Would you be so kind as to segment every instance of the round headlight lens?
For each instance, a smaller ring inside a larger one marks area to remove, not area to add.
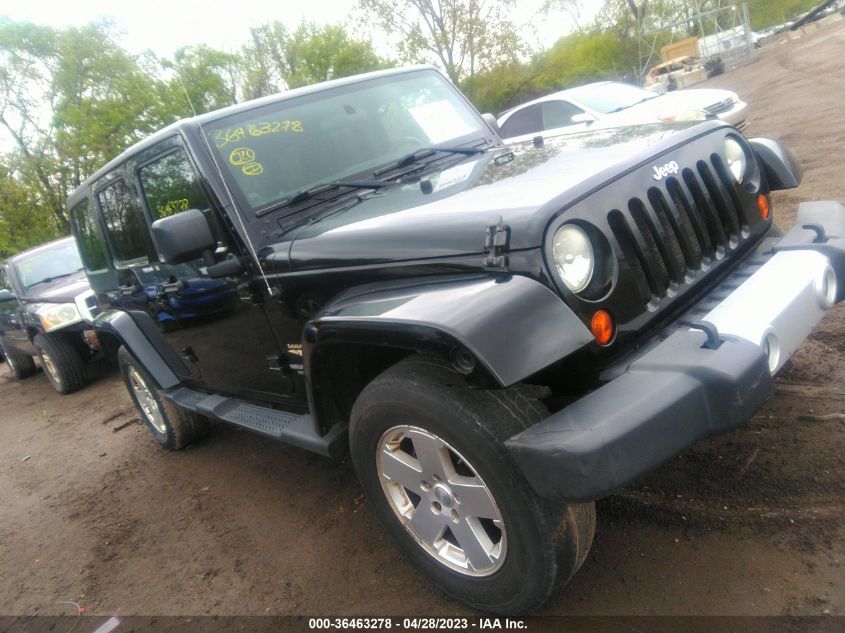
[[[735,179],[737,183],[742,183],[746,175],[747,163],[747,156],[743,148],[737,140],[728,137],[725,141],[725,152],[728,168]]]
[[[593,276],[595,259],[593,246],[586,232],[574,224],[565,224],[556,232],[553,242],[553,258],[558,273],[569,290],[576,293],[583,291],[589,284]]]

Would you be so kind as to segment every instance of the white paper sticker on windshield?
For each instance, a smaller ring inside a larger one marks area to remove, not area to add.
[[[408,109],[410,113],[427,136],[432,144],[439,144],[472,132],[474,128],[465,122],[459,113],[448,100],[439,100]]]
[[[464,181],[469,177],[478,161],[477,160],[461,164],[446,170],[440,173],[433,189],[433,193]]]

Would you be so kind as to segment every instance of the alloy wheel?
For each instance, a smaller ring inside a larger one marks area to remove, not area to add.
[[[163,434],[166,434],[167,430],[161,410],[159,405],[152,393],[141,376],[135,368],[130,366],[128,369],[128,376],[130,385],[137,402],[150,424],[158,431]]]
[[[472,465],[452,446],[441,438],[421,428],[403,425],[389,428],[379,440],[377,451],[377,467],[381,486],[392,510],[409,533],[426,552],[446,567],[469,576],[487,576],[496,572],[504,562],[506,554],[506,534],[503,519],[491,492]]]

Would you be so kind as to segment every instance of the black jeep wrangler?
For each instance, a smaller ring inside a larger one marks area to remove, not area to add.
[[[100,345],[90,324],[93,317],[91,310],[96,304],[94,294],[89,287],[75,242],[72,238],[64,238],[22,252],[0,263],[0,349],[13,376],[19,380],[33,375],[37,369],[34,358],[38,358],[46,376],[55,390],[64,395],[82,388],[88,383],[87,363],[97,355]]]
[[[209,420],[224,421],[330,457],[347,450],[373,512],[404,554],[445,592],[475,608],[509,615],[537,609],[549,595],[556,577],[567,579],[581,566],[590,547],[595,524],[594,502],[705,437],[741,426],[772,394],[772,377],[841,293],[836,281],[845,268],[845,208],[833,202],[802,204],[797,225],[785,237],[773,227],[769,191],[799,185],[800,174],[787,151],[769,139],[746,140],[736,129],[716,121],[604,130],[504,146],[489,116],[482,117],[436,69],[427,67],[380,72],[302,88],[176,123],[136,145],[92,176],[68,199],[74,233],[102,311],[93,321],[99,337],[120,345],[119,362],[130,393],[158,443],[177,450],[205,433]],[[184,319],[164,332],[144,306],[127,304],[136,291],[132,268],[186,263],[190,278],[172,273],[156,292],[179,298],[199,277],[224,280],[238,295],[229,309]]]

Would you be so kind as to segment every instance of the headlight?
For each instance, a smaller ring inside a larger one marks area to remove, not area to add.
[[[595,260],[593,246],[586,232],[574,224],[565,224],[556,232],[553,242],[553,258],[557,271],[567,288],[576,294],[587,288],[593,276]]]
[[[747,163],[747,156],[745,151],[738,141],[730,137],[725,140],[725,152],[727,164],[729,170],[735,179],[737,183],[742,183],[746,175]]]
[[[60,305],[44,307],[37,310],[36,313],[45,331],[49,331],[61,327],[73,324],[81,321],[80,315],[76,307],[72,304],[60,304]]]

